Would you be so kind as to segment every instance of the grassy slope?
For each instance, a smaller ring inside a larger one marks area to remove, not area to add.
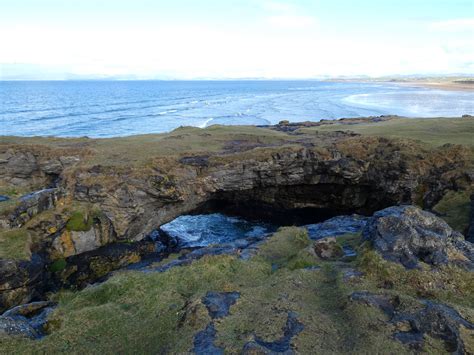
[[[403,354],[411,351],[392,339],[393,328],[385,322],[389,320],[379,310],[347,301],[351,291],[360,289],[377,290],[384,277],[394,283],[393,289],[387,292],[400,295],[401,301],[409,304],[416,295],[417,288],[430,287],[436,292],[436,288],[431,286],[436,275],[425,280],[417,274],[410,278],[409,272],[400,272],[400,268],[363,253],[363,259],[351,263],[325,262],[312,256],[312,263],[322,265],[321,270],[308,270],[294,266],[307,264],[309,240],[303,231],[297,228],[286,228],[281,230],[264,244],[259,254],[246,262],[232,256],[219,256],[207,257],[188,266],[175,268],[163,273],[142,273],[135,271],[121,272],[102,284],[93,286],[79,292],[64,292],[57,296],[59,305],[52,318],[50,335],[38,341],[0,338],[0,348],[5,353],[51,353],[66,352],[96,354],[133,353],[156,353],[159,349],[164,353],[187,353],[193,348],[193,335],[206,327],[210,319],[200,299],[209,291],[239,291],[241,295],[228,317],[216,321],[217,336],[216,344],[225,348],[228,353],[239,353],[245,343],[256,335],[271,342],[281,337],[288,311],[294,311],[306,328],[292,340],[295,347],[302,354],[327,353],[386,353],[389,348],[392,353]],[[468,317],[474,317],[474,311],[465,306],[466,302],[472,302],[472,274],[468,287],[462,277],[470,277],[464,273],[452,281],[447,290],[430,296],[451,302]],[[367,277],[356,283],[344,283],[341,279],[341,269],[359,263],[363,269],[375,268]],[[439,343],[427,337],[427,351],[441,351]],[[271,268],[276,260],[279,265],[279,269]],[[304,258],[304,263],[297,261]]]
[[[372,135],[388,137],[405,138],[418,140],[433,146],[440,146],[447,143],[465,145],[474,147],[474,118],[437,118],[415,119],[402,118],[383,122],[352,125],[338,124],[324,125],[317,127],[301,129],[300,132],[307,133],[318,131],[325,131],[348,130],[365,135]]]

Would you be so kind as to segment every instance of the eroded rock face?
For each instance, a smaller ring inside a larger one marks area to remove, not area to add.
[[[424,211],[414,206],[395,206],[376,212],[369,221],[363,232],[363,238],[371,242],[375,250],[381,254],[385,259],[403,264],[407,268],[416,267],[420,261],[436,266],[451,263],[459,264],[472,268],[474,261],[474,245],[464,240],[464,236],[458,232],[454,231],[447,223],[430,212]]]

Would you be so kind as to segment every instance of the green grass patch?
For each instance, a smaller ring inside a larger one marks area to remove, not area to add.
[[[76,211],[71,214],[71,215],[66,225],[67,230],[72,231],[88,231],[92,228],[93,220],[92,216],[89,216],[88,214],[81,211]]]
[[[434,208],[436,212],[440,213],[442,218],[454,229],[462,233],[466,232],[469,226],[470,208],[470,196],[473,192],[473,190],[468,190],[464,191],[449,191]]]
[[[15,259],[24,260],[29,259],[30,255],[29,245],[30,243],[30,236],[29,232],[24,229],[13,229],[11,230],[0,230],[0,258],[5,259]]]
[[[316,259],[307,249],[311,243],[306,230],[302,228],[294,227],[282,227],[271,237],[262,246],[258,252],[258,256],[267,262],[279,268],[284,267],[288,267],[292,269],[302,268],[315,265],[316,263]]]
[[[54,272],[54,273],[63,271],[66,267],[67,265],[67,261],[64,259],[58,259],[49,265],[49,271]]]

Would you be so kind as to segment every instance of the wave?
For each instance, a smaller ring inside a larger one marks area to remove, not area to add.
[[[210,122],[214,120],[214,118],[210,118],[206,120],[203,123],[198,125],[197,127],[202,128],[206,128],[209,122]]]

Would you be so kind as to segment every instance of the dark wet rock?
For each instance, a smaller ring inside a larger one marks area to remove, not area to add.
[[[2,202],[6,201],[10,199],[8,196],[0,195],[0,202]]]
[[[150,238],[146,238],[138,242],[132,243],[115,243],[106,245],[100,248],[69,257],[53,263],[49,265],[50,275],[50,287],[56,288],[67,287],[77,287],[81,288],[110,276],[113,271],[126,267],[132,264],[138,263],[144,258],[154,258],[154,260],[158,260],[162,259],[165,253],[161,244]]]
[[[414,332],[408,331],[410,332],[397,332],[393,335],[395,339],[415,350],[420,351],[423,349],[424,343],[424,334],[419,332]]]
[[[193,352],[198,355],[213,355],[224,354],[223,349],[215,346],[214,343],[217,333],[213,323],[210,323],[204,330],[197,333],[194,339],[194,345]]]
[[[229,313],[230,308],[240,297],[240,292],[208,292],[202,301],[208,310],[209,314],[212,319],[226,317]]]
[[[323,238],[328,237],[338,236],[348,234],[360,233],[366,225],[368,220],[368,217],[357,215],[350,216],[338,216],[321,223],[315,224],[306,225],[305,227],[308,231],[309,237],[314,240]]]
[[[342,247],[337,243],[335,237],[325,237],[327,238],[320,239],[315,242],[313,246],[315,252],[317,256],[323,259],[336,259],[344,256],[344,251]]]
[[[363,238],[371,242],[374,248],[378,252],[387,260],[400,263],[408,268],[417,267],[420,261],[433,265],[441,265],[451,263],[472,267],[474,262],[474,245],[464,240],[463,235],[455,231],[444,221],[433,214],[413,206],[394,206],[375,213],[363,231]]]
[[[45,263],[38,255],[33,254],[30,260],[10,260],[0,259],[0,312],[17,305],[26,303],[43,293],[45,285]]]
[[[465,319],[454,309],[446,305],[429,301],[420,301],[420,308],[417,310],[405,310],[400,308],[400,301],[396,296],[372,294],[368,292],[360,291],[351,293],[350,300],[353,301],[363,303],[369,306],[376,307],[383,311],[389,318],[389,322],[395,325],[396,331],[394,334],[395,339],[411,346],[415,349],[419,350],[423,348],[423,338],[425,334],[444,341],[446,350],[451,353],[461,354],[465,353],[464,343],[460,331],[461,327],[470,330],[474,330],[474,324]]]
[[[204,167],[208,166],[208,164],[209,156],[193,156],[191,157],[184,157],[179,160],[180,163],[184,165],[189,165],[193,166]]]
[[[297,320],[297,314],[293,312],[289,312],[286,324],[283,330],[283,336],[277,340],[270,342],[264,341],[258,337],[255,337],[255,340],[246,344],[243,349],[243,354],[293,354],[294,352],[291,348],[291,342],[292,338],[300,333],[304,329],[304,325]]]
[[[471,202],[470,203],[470,219],[468,232],[466,238],[466,240],[471,241],[469,242],[474,243],[474,195],[473,193],[470,197]]]

